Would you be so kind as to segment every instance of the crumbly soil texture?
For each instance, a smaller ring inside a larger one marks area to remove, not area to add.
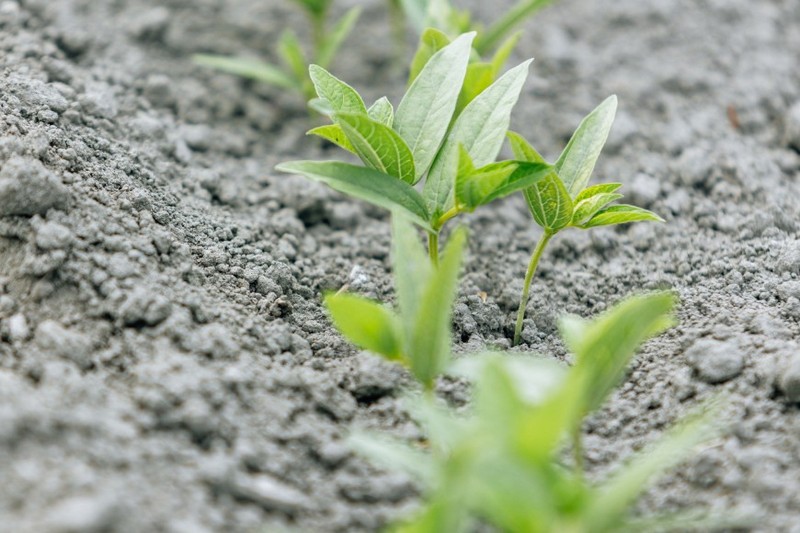
[[[412,383],[403,371],[351,348],[332,328],[320,303],[323,292],[342,289],[392,302],[388,214],[308,181],[272,171],[279,161],[339,156],[303,133],[315,124],[295,96],[192,65],[191,53],[210,52],[274,59],[276,41],[285,27],[305,27],[290,2],[253,0],[1,0],[0,9],[0,532],[375,531],[420,505],[420,491],[412,479],[374,466],[350,452],[345,438],[356,427],[413,439],[421,435],[401,402]],[[707,398],[722,395],[729,431],[654,485],[638,504],[638,513],[694,508],[755,516],[756,531],[800,531],[800,153],[800,5],[797,0],[560,0],[529,23],[515,60],[536,57],[512,125],[554,159],[583,115],[613,92],[620,96],[620,112],[594,180],[621,181],[631,202],[658,212],[667,222],[562,234],[546,252],[532,292],[520,350],[569,360],[557,332],[557,317],[565,312],[590,317],[635,291],[671,289],[680,296],[677,326],[645,346],[608,406],[585,423],[586,462],[591,476],[599,480]],[[464,220],[473,235],[454,315],[454,340],[458,353],[508,347],[528,256],[539,234],[520,196],[484,208]],[[405,84],[382,1],[350,2],[364,5],[363,19],[332,70],[373,99],[387,93],[396,100]],[[464,384],[442,380],[438,392],[456,405],[469,400]],[[479,17],[492,17],[492,3],[471,2]]]

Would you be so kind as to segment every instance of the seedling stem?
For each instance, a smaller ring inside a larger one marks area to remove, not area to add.
[[[537,269],[540,258],[546,246],[553,235],[546,230],[538,242],[530,260],[526,274],[523,290],[517,316],[514,336],[513,345],[519,344],[527,304],[529,296],[529,292],[533,277]]]
[[[433,231],[428,233],[428,251],[431,262],[435,267],[438,267],[438,246],[439,236],[438,232]]]

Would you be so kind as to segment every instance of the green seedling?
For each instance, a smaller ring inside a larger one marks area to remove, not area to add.
[[[510,39],[516,28],[542,8],[550,4],[553,0],[520,0],[508,10],[504,12],[498,20],[486,27],[472,21],[472,16],[469,11],[456,9],[449,0],[389,0],[394,4],[400,7],[412,25],[421,33],[428,27],[432,27],[447,35],[453,36],[470,31],[477,31],[477,37],[473,47],[479,56],[484,56],[491,53],[499,48],[501,43]]]
[[[308,67],[311,62],[327,68],[336,57],[341,46],[352,31],[360,13],[360,7],[353,7],[328,29],[328,20],[333,0],[292,0],[304,10],[309,21],[314,41],[310,62],[295,32],[289,29],[284,32],[280,39],[277,50],[281,63],[277,65],[245,58],[200,54],[194,56],[194,61],[199,64],[298,93],[307,101],[315,97],[315,91],[308,74]]]
[[[431,55],[406,93],[396,111],[384,96],[367,109],[362,98],[354,89],[319,66],[312,65],[310,74],[319,98],[311,102],[312,107],[332,118],[333,124],[313,129],[308,133],[322,137],[359,157],[364,166],[338,161],[298,161],[279,164],[277,170],[301,175],[326,184],[337,190],[379,206],[402,213],[428,233],[429,254],[435,265],[438,261],[438,240],[444,224],[456,216],[497,199],[530,187],[553,173],[553,167],[547,163],[511,160],[496,162],[509,124],[512,110],[517,101],[528,72],[530,61],[526,61],[507,72],[477,96],[457,115],[456,110],[468,67],[474,32],[459,37]],[[414,187],[424,179],[422,194]]]
[[[366,434],[354,434],[350,440],[358,452],[389,467],[404,471],[419,480],[424,488],[425,505],[414,517],[391,531],[424,533],[474,531],[479,523],[487,523],[501,531],[544,533],[559,531],[586,533],[681,530],[741,525],[734,517],[722,523],[696,513],[649,517],[632,517],[629,510],[651,480],[683,460],[697,445],[717,435],[714,409],[705,409],[683,420],[658,442],[638,454],[599,484],[589,483],[583,474],[581,463],[570,469],[561,460],[565,439],[577,433],[586,414],[600,407],[622,378],[629,362],[639,344],[670,325],[673,296],[664,294],[630,298],[596,320],[566,319],[562,324],[564,339],[575,355],[575,365],[570,368],[545,359],[496,354],[459,360],[453,371],[474,381],[474,401],[468,415],[458,414],[428,396],[411,401],[411,413],[420,423],[428,439],[419,446]]]
[[[437,269],[428,261],[411,225],[402,217],[394,217],[393,253],[392,257],[398,306],[398,312],[394,312],[381,304],[355,295],[343,293],[328,295],[325,302],[335,326],[355,345],[387,359],[405,365],[426,390],[431,391],[436,379],[450,363],[451,317],[462,254],[466,239],[466,232],[462,229],[455,232],[444,252],[441,264]]]
[[[618,182],[587,186],[597,160],[609,134],[616,113],[617,101],[616,96],[611,96],[584,118],[554,165],[556,171],[523,192],[535,222],[545,230],[532,254],[526,274],[514,332],[514,345],[519,343],[532,280],[545,247],[558,232],[571,227],[583,229],[642,221],[664,221],[658,215],[642,208],[621,204],[610,205],[624,196],[615,192],[622,186]],[[512,148],[517,160],[545,163],[544,158],[524,139],[516,133],[508,132]]]

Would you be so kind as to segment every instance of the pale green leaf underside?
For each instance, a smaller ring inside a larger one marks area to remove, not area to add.
[[[623,195],[618,193],[599,193],[576,203],[572,217],[571,224],[578,226],[586,222],[608,204],[623,197]]]
[[[307,132],[307,135],[315,135],[327,140],[332,143],[356,155],[356,150],[350,142],[341,127],[336,124],[331,124],[315,128]]]
[[[194,62],[200,65],[207,66],[228,73],[284,88],[291,89],[297,89],[300,85],[299,81],[290,76],[278,67],[256,60],[251,59],[198,54],[193,57]]]
[[[332,294],[325,297],[325,304],[336,327],[349,341],[360,348],[383,356],[389,360],[399,360],[402,355],[402,339],[400,335],[397,317],[389,310],[379,303],[352,294]]]
[[[583,119],[564,150],[555,165],[559,175],[570,194],[575,197],[585,188],[590,178],[598,158],[606,141],[615,117],[617,106],[617,96],[611,96]]]
[[[608,193],[614,193],[623,185],[619,183],[604,183],[587,187],[580,192],[575,198],[575,202],[576,204],[586,199],[599,194]]]
[[[475,32],[461,35],[451,43],[434,54],[414,81],[401,102],[395,115],[394,128],[406,142],[414,155],[417,181],[425,174],[437,153],[450,123],[464,79]]]
[[[339,191],[384,208],[392,210],[400,209],[415,223],[427,230],[433,230],[430,226],[430,218],[421,195],[410,185],[394,177],[369,168],[336,161],[321,162],[315,161],[296,161],[279,164],[276,169],[280,171],[304,176],[310,179],[324,183]]]
[[[413,154],[400,135],[389,127],[364,115],[358,114],[336,114],[335,118],[362,161],[372,168],[411,184],[415,183],[415,171]]]
[[[327,101],[335,113],[345,113],[366,114],[367,112],[364,102],[360,95],[351,87],[331,74],[323,68],[317,65],[311,65],[309,68],[309,73],[318,95],[322,99]]]
[[[616,205],[603,209],[587,222],[579,226],[585,229],[595,227],[613,225],[642,221],[648,221],[663,222],[664,220],[659,216],[651,211],[634,206],[622,204],[623,205]]]
[[[382,97],[373,104],[368,110],[368,116],[374,120],[383,124],[391,128],[393,126],[394,118],[394,109],[390,101],[386,97]]]
[[[571,222],[573,214],[573,203],[570,195],[556,173],[549,173],[547,177],[535,185],[525,190],[524,194],[533,217],[537,224],[549,232],[556,232],[565,227]]]
[[[510,122],[511,111],[516,103],[528,73],[531,59],[510,70],[472,101],[456,120],[430,170],[423,192],[429,211],[438,216],[451,207],[454,201],[453,190],[459,157],[459,146],[463,144],[477,167],[484,166],[493,162],[499,152]]]

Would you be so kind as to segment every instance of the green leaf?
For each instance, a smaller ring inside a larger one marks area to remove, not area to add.
[[[620,224],[641,221],[646,221],[665,222],[662,218],[653,212],[631,205],[622,204],[608,207],[600,211],[592,218],[587,222],[578,227],[586,229],[594,227]]]
[[[418,34],[427,31],[425,25],[429,0],[391,0],[391,1],[399,4],[408,19]]]
[[[309,99],[308,103],[308,107],[321,115],[331,117],[334,113],[333,108],[327,100],[318,97]]]
[[[308,11],[311,16],[317,18],[324,18],[328,11],[333,0],[294,0],[295,2]]]
[[[395,115],[394,128],[406,142],[414,155],[417,181],[425,174],[435,157],[446,134],[457,103],[458,95],[463,83],[471,48],[474,32],[459,37],[446,47],[435,53],[412,84],[400,104]]]
[[[538,151],[533,148],[522,136],[512,131],[508,131],[507,136],[510,142],[514,154],[517,160],[541,163],[546,163],[545,159],[540,155]]]
[[[598,530],[614,530],[625,520],[630,506],[647,487],[650,480],[685,460],[691,451],[700,444],[717,436],[720,431],[720,423],[714,419],[719,416],[719,407],[705,405],[703,411],[696,412],[678,423],[676,427],[670,430],[668,435],[636,455],[628,464],[621,468],[598,490],[598,494],[591,502],[586,511],[586,520]]]
[[[669,293],[657,293],[652,295],[632,297],[615,306],[597,318],[589,322],[570,320],[562,321],[562,335],[568,347],[575,355],[576,361],[573,372],[573,378],[582,380],[584,385],[578,389],[583,391],[584,413],[598,408],[623,377],[628,364],[637,349],[644,341],[668,328],[673,322],[671,313],[675,305],[675,297]]]
[[[487,165],[479,169],[474,169],[470,172],[465,172],[460,166],[456,181],[456,195],[460,209],[470,211],[480,206],[528,187],[554,174],[552,167],[546,164],[517,161],[505,161]],[[464,149],[463,155],[469,156]]]
[[[286,30],[282,34],[278,44],[278,52],[281,59],[293,74],[298,83],[303,83],[307,78],[308,63],[304,53],[295,33],[290,30]]]
[[[406,343],[410,342],[410,336],[413,332],[416,319],[419,313],[423,292],[433,272],[433,268],[414,228],[404,216],[392,216],[393,229],[392,240],[392,264],[395,281],[395,291],[401,318],[407,338]]]
[[[511,112],[518,99],[527,75],[531,59],[510,70],[472,101],[456,120],[442,147],[433,163],[423,190],[427,205],[432,214],[437,217],[450,208],[454,201],[453,191],[459,156],[459,146],[463,143],[478,168],[493,162],[500,151],[504,137],[509,125]]]
[[[284,172],[302,175],[313,180],[325,183],[336,190],[384,208],[405,212],[413,222],[427,230],[432,230],[429,222],[430,218],[421,195],[410,185],[389,175],[364,167],[336,161],[321,162],[315,161],[295,161],[279,164],[275,169]]]
[[[436,467],[430,455],[401,442],[381,436],[360,432],[354,432],[347,440],[349,445],[359,454],[377,463],[389,468],[407,473],[429,485],[433,484],[433,476],[436,471]]]
[[[596,195],[606,193],[614,193],[623,185],[619,183],[605,183],[591,186],[584,189],[575,197],[575,202],[576,204],[581,201]]]
[[[409,341],[407,353],[411,360],[411,370],[417,379],[427,387],[431,387],[437,376],[445,369],[450,357],[452,310],[456,292],[463,251],[466,241],[466,231],[461,228],[452,233],[439,265],[434,271],[422,292],[413,331],[407,337]]]
[[[325,297],[325,304],[336,327],[348,340],[360,348],[383,356],[389,360],[397,360],[402,358],[402,341],[399,329],[398,319],[394,314],[379,303],[357,296],[349,294],[332,294]]]
[[[278,67],[259,61],[250,59],[199,54],[193,56],[193,61],[198,64],[209,67],[228,73],[287,89],[299,89],[298,81],[294,79]]]
[[[360,95],[351,87],[331,74],[323,68],[317,65],[311,65],[309,68],[309,73],[318,95],[322,99],[327,101],[335,113],[343,113],[366,114],[367,112],[364,102]]]
[[[370,118],[364,114],[350,114],[338,113],[334,116],[359,156],[365,164],[383,173],[388,174],[413,185],[415,178],[414,155],[399,134],[387,126]]]
[[[576,203],[571,222],[572,225],[579,226],[587,221],[599,211],[608,204],[623,197],[623,195],[618,193],[600,193],[580,201]]]
[[[468,65],[463,87],[459,95],[458,103],[456,107],[455,115],[458,116],[464,108],[482,92],[492,84],[495,80],[496,73],[492,64],[483,62],[475,62]]]
[[[408,85],[410,86],[435,53],[447,46],[451,42],[449,37],[444,33],[437,29],[433,28],[427,28],[422,34],[419,45],[411,64]]]
[[[343,43],[351,33],[360,15],[361,11],[361,7],[353,7],[344,14],[335,24],[320,47],[315,61],[324,68],[327,68],[335,57],[338,51]]]
[[[594,169],[596,162],[604,146],[613,123],[617,107],[617,96],[611,96],[583,119],[564,150],[555,165],[560,177],[570,194],[575,198],[586,186]]]
[[[524,191],[526,201],[536,223],[550,233],[554,233],[564,228],[571,222],[573,215],[573,203],[571,197],[558,175],[554,172],[548,174],[543,180]]]
[[[518,43],[522,35],[522,32],[516,32],[508,38],[499,46],[492,59],[491,62],[493,69],[493,76],[497,76],[502,70]]]
[[[474,48],[482,55],[492,49],[515,27],[543,7],[549,4],[553,0],[520,0],[512,7],[504,12],[501,18],[493,24],[484,32],[480,36],[477,40]]]
[[[548,176],[555,175],[555,171],[551,165],[544,163],[536,163],[524,161],[513,161],[518,166],[507,178],[504,182],[497,187],[485,200],[484,204],[509,195],[521,190],[528,188],[547,179]]]
[[[315,135],[327,140],[332,143],[356,155],[356,150],[350,142],[339,124],[332,124],[318,127],[308,131],[306,135]]]
[[[368,110],[368,116],[374,120],[383,124],[391,128],[393,126],[394,116],[394,110],[392,105],[386,97],[382,97],[373,104]]]

